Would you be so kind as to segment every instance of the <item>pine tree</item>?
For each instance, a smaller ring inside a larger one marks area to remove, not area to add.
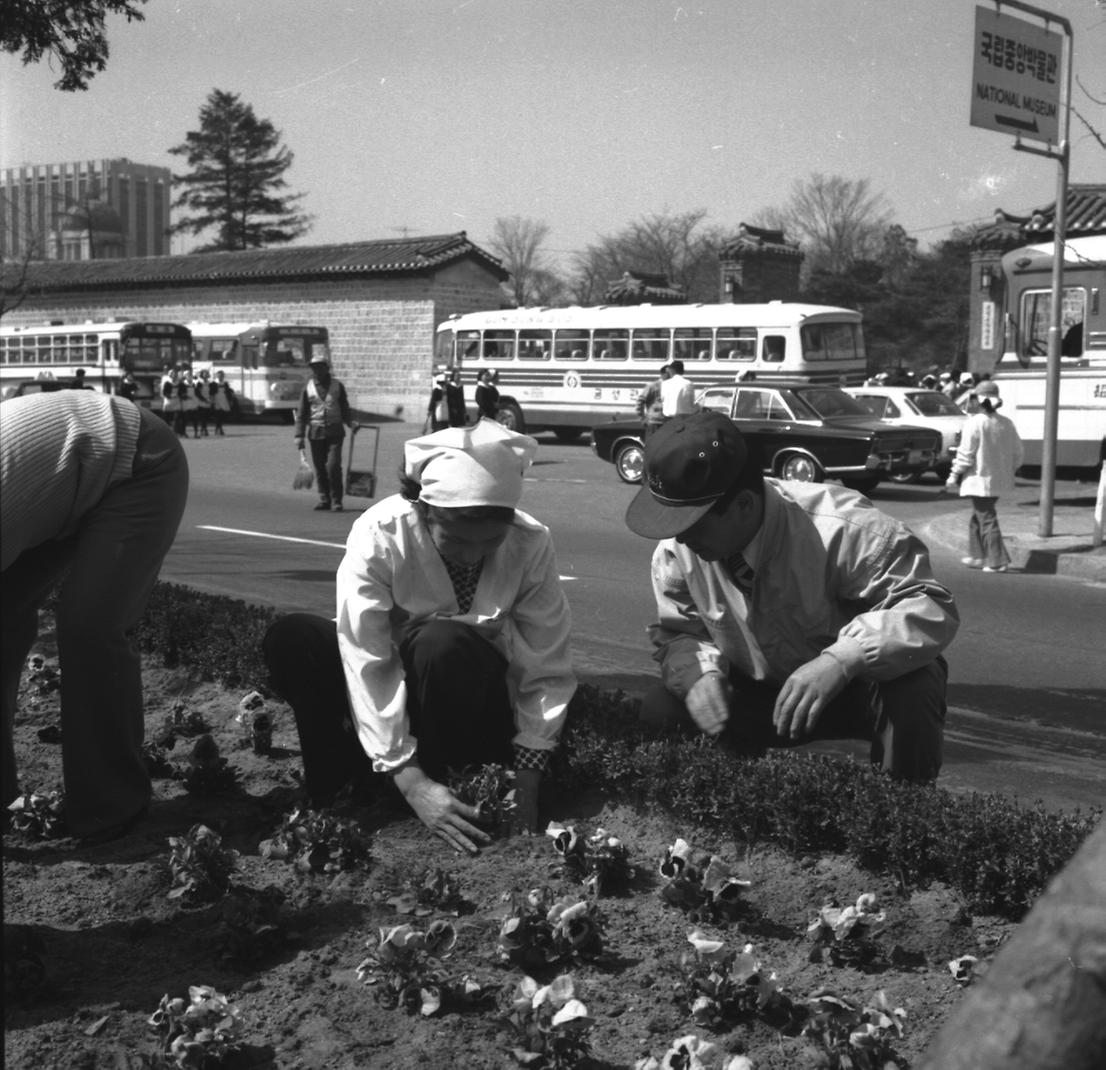
[[[241,250],[289,242],[307,232],[314,220],[296,207],[304,195],[287,193],[284,175],[295,157],[281,142],[281,135],[268,120],[258,119],[251,106],[242,102],[236,94],[215,89],[200,110],[200,130],[188,132],[184,142],[168,151],[186,158],[191,172],[173,176],[174,186],[184,186],[173,207],[186,209],[188,213],[171,227],[173,233],[185,232],[196,235],[215,227],[217,237],[196,252]]]

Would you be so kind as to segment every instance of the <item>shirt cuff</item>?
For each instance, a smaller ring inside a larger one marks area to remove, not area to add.
[[[547,769],[551,752],[547,750],[537,750],[515,744],[514,749],[514,770],[534,770],[544,773]]]

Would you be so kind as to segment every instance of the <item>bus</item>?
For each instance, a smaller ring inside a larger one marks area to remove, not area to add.
[[[308,365],[312,358],[321,356],[330,361],[329,334],[325,326],[280,325],[265,321],[211,323],[189,322],[193,340],[193,367],[195,371],[207,370],[212,373],[222,370],[235,393],[239,414],[258,416],[276,414],[291,419],[309,375]]]
[[[19,394],[68,386],[79,368],[85,370],[85,385],[105,393],[116,393],[123,374],[131,371],[137,383],[137,402],[146,407],[160,407],[160,381],[166,369],[178,366],[187,366],[192,357],[192,337],[187,327],[177,323],[130,321],[89,322],[80,323],[58,323],[18,326],[0,325],[0,396],[5,398]]]
[[[658,375],[661,365],[681,359],[685,375],[699,388],[728,384],[761,373],[776,379],[858,386],[866,375],[866,358],[860,313],[842,308],[774,301],[764,304],[717,304],[528,308],[456,314],[438,325],[435,344],[435,361],[439,366],[460,367],[466,381],[488,368],[497,374],[501,422],[519,431],[553,430],[563,441],[570,441],[595,424],[635,416],[635,400]]]
[[[1063,295],[1061,305],[1061,364],[1057,419],[1056,468],[1076,478],[1096,478],[1106,450],[1106,235],[1073,238],[1064,243]],[[1014,421],[1026,448],[1025,466],[1037,469],[1042,461],[1048,339],[1051,316],[1051,280],[1054,250],[1052,243],[1023,246],[1002,256],[1006,298],[1004,350],[993,376],[1000,386],[1004,413]]]

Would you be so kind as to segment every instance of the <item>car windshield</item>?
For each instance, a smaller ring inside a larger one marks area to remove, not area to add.
[[[837,387],[817,387],[803,390],[797,394],[819,416],[823,418],[860,416],[865,417],[871,415],[858,401]]]
[[[953,400],[946,395],[938,391],[919,391],[908,395],[909,401],[922,416],[941,416],[948,415],[963,416],[964,412]]]

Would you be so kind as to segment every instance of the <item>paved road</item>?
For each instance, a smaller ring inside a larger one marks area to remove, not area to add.
[[[960,568],[956,547],[933,543],[934,567],[955,590],[964,623],[948,655],[951,668],[949,746],[944,781],[950,786],[1009,791],[1012,784],[1026,801],[1039,796],[1055,807],[1101,803],[1106,756],[1106,682],[1097,638],[1089,622],[1106,619],[1106,589],[1048,575],[985,575]],[[289,610],[304,608],[326,614],[333,613],[333,574],[355,513],[313,513],[313,494],[291,490],[296,457],[288,427],[233,427],[227,438],[186,442],[193,475],[189,509],[162,577]],[[651,545],[626,530],[621,518],[635,490],[618,482],[611,467],[597,460],[585,444],[567,446],[545,441],[529,478],[522,505],[552,527],[574,616],[574,653],[582,680],[637,692],[655,676],[643,630],[653,611],[646,576]],[[959,501],[937,498],[937,484],[880,489],[878,503],[925,535],[935,518],[964,513]],[[409,424],[384,425],[378,467],[381,495],[392,492],[404,440],[417,432]],[[361,463],[372,450],[364,433],[355,447]],[[372,503],[361,500],[346,503],[360,510]]]

